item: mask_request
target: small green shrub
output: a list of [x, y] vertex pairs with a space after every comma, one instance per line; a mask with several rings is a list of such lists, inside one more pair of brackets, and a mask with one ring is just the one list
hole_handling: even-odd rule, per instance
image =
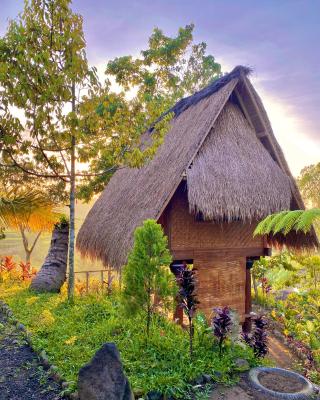
[[155, 220], [145, 220], [143, 225], [135, 230], [134, 237], [134, 245], [128, 259], [128, 263], [124, 269], [124, 285], [123, 298], [126, 310], [131, 314], [136, 314], [140, 312], [144, 312], [146, 321], [146, 329], [147, 335], [149, 338], [151, 319], [156, 309], [160, 307], [166, 309], [173, 303], [173, 297], [176, 287], [174, 278], [168, 267], [172, 259], [169, 251], [167, 247], [167, 239], [164, 235], [161, 225], [157, 224]]

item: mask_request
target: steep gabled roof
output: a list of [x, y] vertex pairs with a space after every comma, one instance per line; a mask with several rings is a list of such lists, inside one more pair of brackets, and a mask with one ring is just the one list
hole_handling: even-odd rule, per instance
[[[230, 98], [242, 111], [251, 127], [263, 145], [260, 149], [265, 148], [274, 160], [268, 161], [270, 166], [274, 163], [272, 171], [279, 177], [279, 182], [284, 184], [284, 188], [276, 187], [279, 191], [283, 189], [285, 201], [292, 197], [292, 207], [298, 206], [302, 208], [301, 198], [279, 147], [273, 135], [271, 127], [261, 102], [246, 76], [250, 70], [243, 67], [237, 67], [229, 74], [224, 76], [196, 94], [180, 101], [170, 110], [176, 114], [171, 122], [171, 127], [158, 151], [153, 159], [141, 169], [133, 169], [125, 168], [117, 171], [112, 178], [104, 191], [91, 209], [79, 232], [77, 239], [77, 246], [82, 255], [100, 259], [106, 264], [119, 268], [126, 262], [127, 256], [132, 245], [134, 229], [148, 218], [158, 219], [175, 192], [184, 174], [196, 159], [201, 147], [214, 126], [222, 110]], [[314, 245], [315, 239], [313, 235], [303, 236], [296, 243], [302, 246]], [[284, 203], [278, 203], [281, 210]], [[296, 235], [293, 240], [298, 240]]]

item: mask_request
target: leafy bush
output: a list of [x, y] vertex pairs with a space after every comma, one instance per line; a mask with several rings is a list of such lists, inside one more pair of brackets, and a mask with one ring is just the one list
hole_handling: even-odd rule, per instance
[[10, 282], [18, 281], [20, 280], [25, 281], [29, 281], [36, 274], [36, 270], [31, 267], [30, 263], [26, 263], [22, 261], [19, 262], [19, 265], [14, 261], [12, 256], [6, 256], [0, 260], [0, 283], [5, 281]]
[[[285, 252], [278, 255], [266, 258], [266, 270], [265, 275], [272, 284], [273, 288], [279, 290], [294, 286], [294, 290], [291, 294], [279, 292], [274, 291], [265, 295], [259, 290], [258, 296], [255, 297], [255, 301], [272, 310], [270, 314], [273, 319], [282, 327], [282, 332], [286, 337], [288, 342], [293, 344], [298, 351], [305, 355], [305, 375], [312, 378], [315, 382], [320, 382], [320, 305], [319, 274], [320, 256], [316, 255], [292, 254]], [[268, 265], [272, 265], [272, 268], [268, 271]]]

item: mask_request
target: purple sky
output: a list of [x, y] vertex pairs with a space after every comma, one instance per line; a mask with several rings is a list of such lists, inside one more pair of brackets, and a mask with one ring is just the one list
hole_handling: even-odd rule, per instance
[[[303, 166], [320, 161], [320, 134], [319, 130], [320, 118], [320, 52], [318, 48], [320, 37], [320, 0], [251, 0], [169, 0], [124, 0], [120, 1], [100, 0], [75, 0], [72, 7], [84, 16], [84, 26], [88, 48], [87, 52], [90, 63], [102, 69], [108, 59], [127, 54], [138, 55], [139, 50], [146, 47], [148, 36], [156, 25], [169, 34], [175, 34], [179, 26], [183, 26], [192, 22], [195, 24], [195, 40], [207, 42], [209, 51], [222, 65], [224, 71], [228, 71], [238, 64], [249, 65], [254, 69], [252, 80], [263, 99], [277, 137], [282, 146], [293, 173], [297, 175]], [[23, 0], [0, 0], [0, 36], [5, 32], [8, 18], [14, 18], [23, 6]]]

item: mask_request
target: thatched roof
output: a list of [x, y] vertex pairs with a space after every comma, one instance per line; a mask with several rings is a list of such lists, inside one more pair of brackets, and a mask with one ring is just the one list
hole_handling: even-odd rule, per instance
[[194, 213], [200, 213], [207, 220], [226, 220], [230, 221], [236, 218], [245, 221], [259, 220], [272, 213], [285, 209], [289, 209], [292, 197], [289, 178], [279, 167], [257, 137], [253, 129], [245, 118], [238, 106], [228, 101], [220, 114], [215, 124], [195, 158], [191, 167], [187, 169], [188, 198], [190, 211]]
[[[125, 263], [133, 241], [133, 232], [144, 220], [150, 218], [158, 220], [184, 176], [187, 176], [189, 204], [192, 211], [200, 211], [208, 218], [239, 218], [245, 220], [263, 217], [269, 213], [285, 209], [304, 207], [301, 198], [278, 144], [275, 139], [269, 122], [261, 102], [246, 76], [249, 72], [248, 68], [238, 67], [229, 74], [224, 76], [196, 94], [180, 101], [171, 110], [175, 115], [171, 123], [171, 127], [157, 153], [153, 159], [141, 169], [125, 168], [117, 171], [90, 211], [78, 234], [77, 245], [82, 255], [100, 259], [106, 264], [119, 268]], [[317, 243], [313, 234], [299, 238], [296, 234], [291, 242], [297, 245], [308, 246]], [[279, 238], [277, 243], [282, 242], [284, 238]], [[145, 137], [151, 134], [146, 132]]]

